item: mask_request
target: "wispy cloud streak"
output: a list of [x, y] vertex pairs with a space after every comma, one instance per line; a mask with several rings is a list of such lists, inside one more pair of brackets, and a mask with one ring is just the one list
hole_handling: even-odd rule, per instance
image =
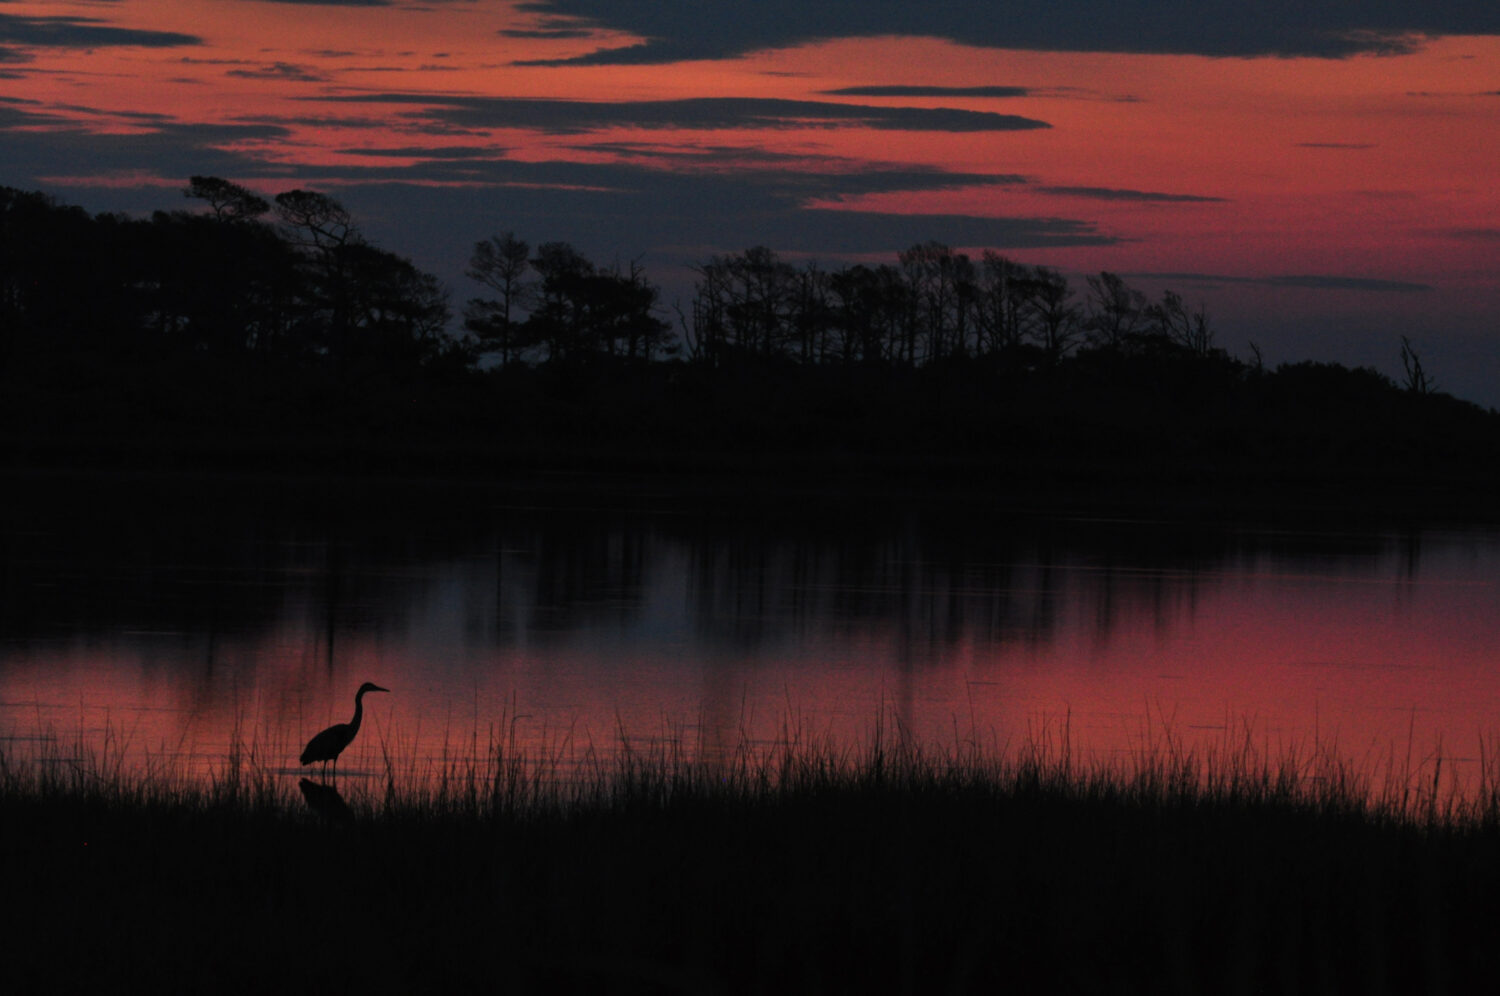
[[888, 107], [824, 101], [726, 97], [614, 102], [579, 100], [447, 95], [397, 92], [348, 95], [315, 98], [334, 102], [406, 105], [422, 105], [424, 109], [409, 115], [434, 119], [455, 126], [473, 128], [523, 128], [558, 134], [578, 133], [616, 127], [695, 130], [764, 129], [859, 127], [884, 130], [953, 132], [989, 132], [1022, 131], [1050, 128], [1047, 122], [1021, 116], [953, 108]]

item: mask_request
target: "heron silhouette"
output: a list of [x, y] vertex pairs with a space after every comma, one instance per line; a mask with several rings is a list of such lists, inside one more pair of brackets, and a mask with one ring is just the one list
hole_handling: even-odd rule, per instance
[[308, 743], [299, 758], [299, 764], [307, 765], [322, 761], [326, 769], [329, 761], [333, 763], [333, 775], [336, 779], [337, 758], [354, 739], [361, 725], [363, 708], [362, 699], [367, 692], [386, 692], [390, 690], [366, 681], [359, 688], [355, 697], [355, 713], [350, 723], [335, 724], [315, 735]]

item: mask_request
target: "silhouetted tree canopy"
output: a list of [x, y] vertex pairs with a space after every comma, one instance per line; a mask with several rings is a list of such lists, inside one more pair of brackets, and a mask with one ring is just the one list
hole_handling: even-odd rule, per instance
[[566, 242], [527, 243], [508, 231], [472, 244], [467, 272], [487, 296], [470, 299], [455, 331], [445, 290], [434, 276], [364, 238], [353, 215], [329, 194], [293, 189], [269, 199], [218, 177], [192, 176], [184, 192], [201, 210], [159, 211], [147, 218], [88, 213], [39, 193], [0, 187], [0, 428], [8, 437], [157, 438], [167, 427], [219, 446], [230, 440], [407, 439], [412, 447], [535, 453], [604, 448], [623, 453], [810, 452], [976, 459], [1015, 476], [1094, 466], [1130, 476], [1401, 473], [1412, 478], [1500, 464], [1500, 416], [1440, 393], [1410, 342], [1400, 343], [1404, 385], [1373, 371], [1324, 363], [1246, 364], [1218, 348], [1207, 311], [1169, 290], [1154, 301], [1113, 272], [1088, 276], [1080, 292], [1062, 273], [985, 251], [977, 260], [933, 240], [913, 245], [884, 265], [793, 263], [764, 246], [713, 256], [698, 266], [691, 298], [674, 304], [675, 326], [665, 321], [659, 290], [636, 263], [601, 267]]
[[476, 243], [466, 272], [469, 278], [498, 294], [497, 298], [471, 298], [465, 313], [465, 327], [477, 336], [479, 352], [496, 354], [501, 364], [515, 362], [530, 343], [521, 332], [521, 325], [517, 320], [520, 309], [528, 305], [535, 290], [534, 284], [524, 279], [529, 266], [530, 246], [509, 232]]
[[70, 354], [81, 368], [88, 353], [144, 355], [211, 354], [223, 357], [272, 356], [284, 361], [318, 359], [344, 364], [422, 365], [457, 345], [447, 333], [446, 295], [436, 278], [360, 238], [349, 213], [332, 197], [298, 190], [276, 197], [277, 225], [262, 221], [271, 204], [244, 188], [215, 177], [194, 176], [184, 193], [208, 204], [209, 212], [159, 211], [144, 221], [106, 214], [93, 217], [41, 195], [0, 188], [0, 275], [6, 341], [31, 357]]
[[185, 196], [206, 201], [213, 212], [215, 219], [221, 221], [244, 221], [259, 218], [270, 210], [270, 203], [247, 189], [217, 177], [195, 175], [191, 177]]

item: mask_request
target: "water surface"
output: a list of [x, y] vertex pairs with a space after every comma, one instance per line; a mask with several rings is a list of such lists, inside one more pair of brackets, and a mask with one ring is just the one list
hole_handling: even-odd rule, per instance
[[1329, 749], [1364, 764], [1419, 764], [1442, 752], [1449, 770], [1472, 776], [1483, 740], [1500, 728], [1500, 537], [1493, 529], [1177, 518], [1059, 515], [973, 499], [950, 508], [844, 498], [613, 496], [584, 490], [509, 495], [366, 487], [308, 491], [300, 484], [165, 483], [62, 486], [54, 481], [12, 499], [0, 567], [0, 742], [9, 755], [71, 765], [83, 754], [204, 776], [223, 768], [233, 743], [253, 745], [258, 763], [295, 781], [300, 746], [322, 726], [350, 718], [356, 686], [369, 679], [393, 690], [367, 699], [365, 728], [340, 765], [340, 778], [383, 776], [389, 761], [419, 779], [499, 737], [536, 751], [612, 751], [622, 738], [677, 737], [687, 752], [708, 754], [797, 732], [860, 743], [880, 716], [925, 741], [1006, 747], [1065, 730], [1075, 753], [1112, 759], [1168, 737], [1189, 747], [1252, 736], [1261, 746]]

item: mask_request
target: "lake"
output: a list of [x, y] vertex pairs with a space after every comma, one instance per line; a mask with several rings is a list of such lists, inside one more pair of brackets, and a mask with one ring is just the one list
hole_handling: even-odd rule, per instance
[[1441, 754], [1446, 773], [1470, 785], [1500, 723], [1500, 533], [1493, 528], [1400, 524], [1334, 516], [1086, 515], [971, 496], [961, 501], [644, 486], [621, 490], [585, 481], [503, 491], [466, 486], [56, 477], [14, 483], [0, 538], [0, 744], [9, 760], [68, 766], [82, 759], [203, 779], [224, 768], [233, 744], [253, 750], [256, 764], [295, 782], [299, 749], [316, 730], [351, 717], [354, 691], [366, 679], [391, 689], [366, 698], [365, 726], [339, 766], [339, 777], [373, 784], [391, 766], [419, 782], [499, 739], [568, 762], [667, 737], [691, 756], [708, 757], [793, 734], [863, 744], [879, 723], [926, 743], [1008, 750], [1040, 738], [1106, 762], [1170, 743], [1202, 750], [1251, 741], [1268, 754], [1332, 752], [1369, 770], [1420, 770]]

